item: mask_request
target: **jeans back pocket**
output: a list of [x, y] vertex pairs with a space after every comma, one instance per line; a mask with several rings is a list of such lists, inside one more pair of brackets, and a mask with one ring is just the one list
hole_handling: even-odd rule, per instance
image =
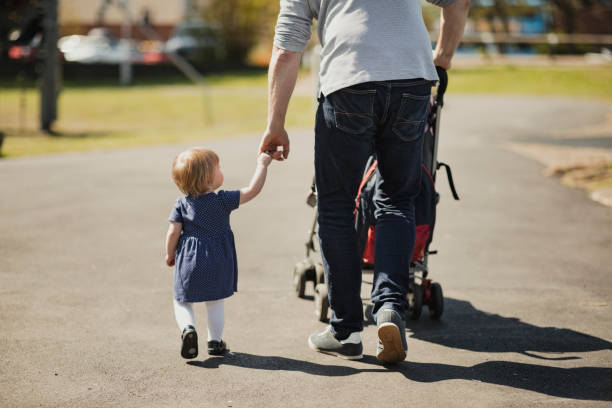
[[360, 134], [364, 132], [373, 125], [373, 106], [376, 90], [367, 90], [347, 88], [330, 94], [329, 99], [333, 107], [335, 123], [336, 128], [347, 133], [356, 134]]
[[402, 93], [400, 107], [397, 112], [397, 115], [392, 127], [393, 132], [401, 139], [406, 142], [417, 140], [422, 135], [425, 120], [427, 115], [430, 95], [416, 95], [408, 93]]

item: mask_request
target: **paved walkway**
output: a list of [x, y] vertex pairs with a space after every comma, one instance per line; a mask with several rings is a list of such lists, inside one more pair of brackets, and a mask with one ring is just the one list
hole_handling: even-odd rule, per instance
[[[572, 100], [478, 96], [449, 96], [444, 114], [440, 158], [452, 165], [461, 201], [453, 202], [443, 177], [437, 184], [442, 196], [433, 246], [440, 253], [431, 260], [432, 277], [443, 285], [447, 307], [441, 323], [423, 319], [409, 324], [408, 360], [389, 370], [375, 361], [375, 328], [369, 320], [363, 333], [366, 358], [351, 363], [308, 350], [307, 335], [325, 326], [315, 320], [312, 301], [295, 298], [291, 280], [291, 268], [303, 255], [303, 244], [313, 211], [303, 203], [312, 177], [312, 136], [309, 131], [293, 132], [291, 160], [272, 166], [269, 181], [260, 197], [235, 213], [232, 221], [237, 240], [240, 272], [239, 293], [227, 302], [226, 339], [233, 353], [224, 358], [209, 358], [204, 354], [191, 363], [179, 358], [179, 334], [172, 314], [171, 270], [163, 265], [165, 221], [177, 192], [170, 180], [170, 163], [183, 145], [0, 161], [0, 258], [0, 407], [44, 406], [79, 407], [127, 406], [160, 407], [438, 406], [442, 407], [575, 406], [609, 406], [612, 402], [612, 209], [588, 200], [584, 192], [562, 186], [557, 180], [541, 176], [540, 164], [502, 148], [508, 143], [556, 136], [556, 132], [603, 121], [610, 105]], [[220, 155], [228, 188], [245, 186], [251, 176], [258, 136], [209, 143]], [[203, 334], [205, 322], [202, 308], [197, 308], [197, 320]], [[370, 289], [371, 275], [364, 273], [364, 295]]]

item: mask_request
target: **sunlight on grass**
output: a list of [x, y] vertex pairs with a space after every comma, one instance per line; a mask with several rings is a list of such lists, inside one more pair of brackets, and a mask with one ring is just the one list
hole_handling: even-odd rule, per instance
[[[267, 100], [266, 91], [267, 77], [264, 71], [236, 74], [212, 75], [207, 78], [207, 86], [189, 84], [179, 78], [169, 79], [163, 84], [143, 83], [127, 88], [121, 88], [108, 81], [93, 83], [74, 82], [65, 84], [59, 100], [59, 119], [54, 126], [59, 135], [49, 136], [38, 131], [39, 92], [32, 85], [23, 92], [13, 82], [0, 86], [0, 128], [6, 135], [2, 149], [3, 155], [8, 157], [63, 152], [122, 148], [136, 146], [222, 138], [263, 132], [266, 122]], [[612, 101], [612, 66], [567, 68], [547, 67], [520, 67], [504, 66], [454, 69], [450, 73], [449, 93], [482, 93], [568, 96]], [[314, 104], [313, 93], [296, 92], [292, 99], [287, 119], [287, 128], [312, 128], [314, 124]], [[301, 72], [301, 77], [307, 78], [308, 72]]]
[[449, 93], [492, 93], [501, 94], [552, 95], [591, 98], [612, 101], [612, 66], [561, 67], [523, 67], [503, 66], [501, 67], [483, 67], [452, 70], [449, 74]]
[[[64, 87], [59, 102], [59, 119], [54, 127], [59, 135], [49, 136], [36, 131], [38, 116], [38, 92], [34, 89], [28, 89], [23, 96], [18, 89], [4, 89], [0, 101], [0, 120], [7, 135], [3, 148], [4, 156], [15, 156], [72, 151], [95, 150], [227, 137], [249, 133], [263, 132], [266, 124], [267, 104], [267, 81], [265, 73], [257, 76], [220, 78], [212, 78], [208, 87], [192, 85], [165, 85], [137, 86], [129, 88], [111, 87]], [[288, 127], [304, 127], [313, 126], [314, 119], [312, 98], [296, 96], [292, 101], [287, 121]]]

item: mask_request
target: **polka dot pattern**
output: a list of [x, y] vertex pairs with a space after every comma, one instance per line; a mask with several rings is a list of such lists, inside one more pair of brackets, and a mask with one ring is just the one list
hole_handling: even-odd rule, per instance
[[196, 302], [216, 300], [228, 297], [237, 291], [237, 261], [234, 237], [229, 220], [231, 211], [239, 207], [240, 191], [226, 191], [222, 190], [217, 193], [211, 192], [197, 197], [187, 196], [177, 199], [169, 218], [173, 222], [179, 222], [183, 224], [182, 233], [177, 247], [174, 277], [174, 296], [176, 300], [183, 302]]

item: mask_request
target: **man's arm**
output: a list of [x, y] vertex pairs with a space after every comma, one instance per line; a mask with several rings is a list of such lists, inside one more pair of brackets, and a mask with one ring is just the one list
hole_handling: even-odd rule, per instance
[[260, 153], [267, 151], [277, 151], [277, 146], [282, 146], [283, 150], [282, 155], [277, 154], [272, 156], [277, 160], [287, 159], [289, 152], [289, 138], [285, 129], [285, 118], [288, 106], [296, 81], [302, 52], [310, 37], [312, 21], [315, 16], [315, 10], [311, 7], [310, 0], [281, 0], [279, 13], [275, 30], [274, 45], [268, 73], [268, 116], [267, 125], [260, 144]]
[[301, 53], [284, 50], [274, 46], [269, 68], [268, 77], [268, 111], [267, 126], [261, 141], [259, 149], [260, 153], [267, 151], [276, 151], [278, 146], [282, 146], [283, 150], [282, 159], [287, 159], [289, 152], [289, 140], [288, 135], [285, 129], [285, 120], [289, 102], [296, 83], [301, 57]]
[[465, 26], [470, 6], [470, 0], [459, 0], [442, 7], [440, 19], [440, 31], [434, 53], [434, 64], [448, 70], [451, 66], [451, 60], [461, 40]]

